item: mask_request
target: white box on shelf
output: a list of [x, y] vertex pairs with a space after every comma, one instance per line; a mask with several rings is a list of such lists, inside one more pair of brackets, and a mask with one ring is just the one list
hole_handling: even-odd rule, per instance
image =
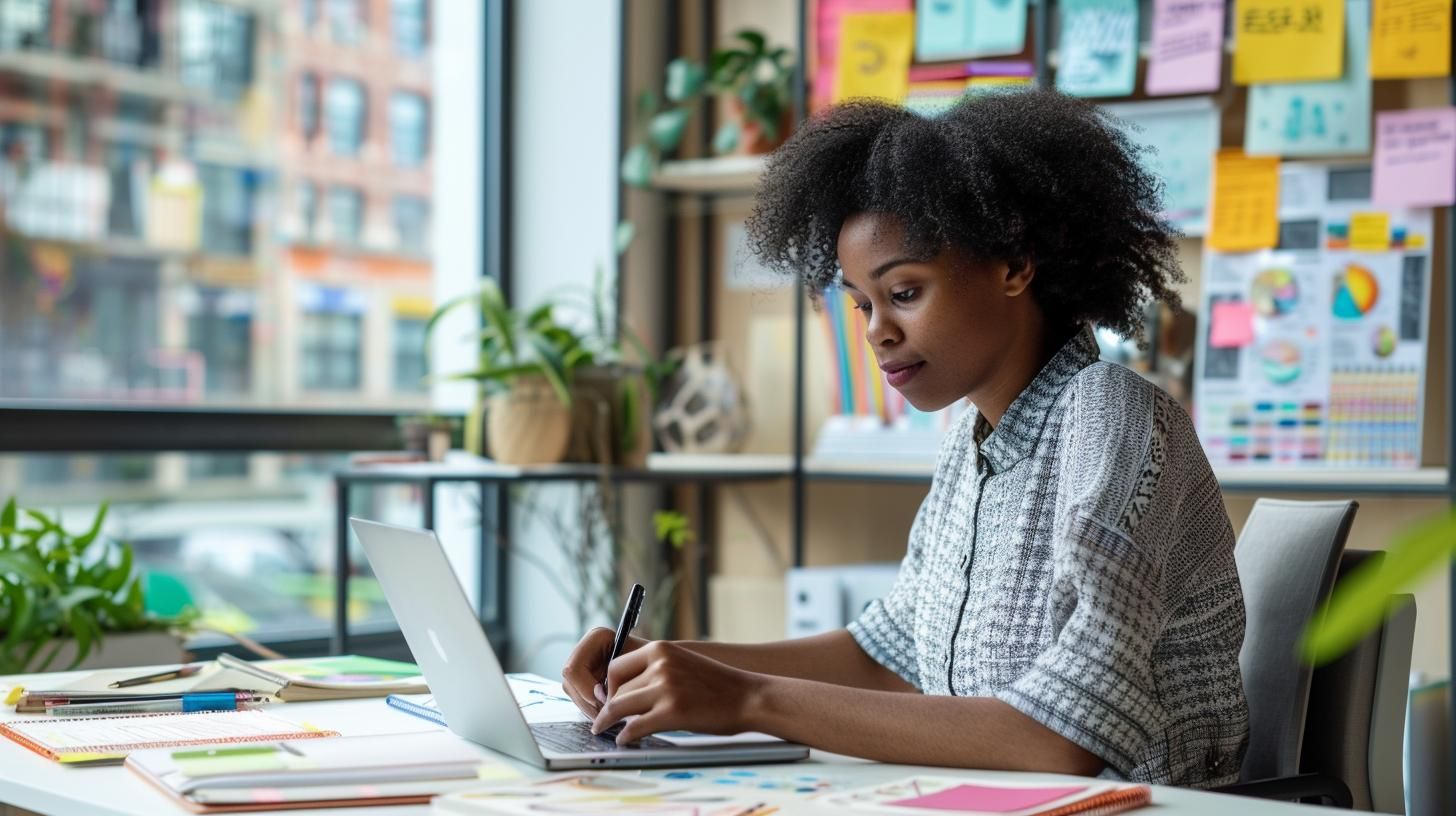
[[801, 568], [790, 569], [786, 583], [786, 636], [791, 638], [809, 636], [842, 628], [857, 617], [870, 602], [889, 592], [898, 573], [899, 563], [889, 562]]
[[903, 417], [891, 426], [885, 426], [877, 416], [862, 416], [836, 415], [828, 418], [819, 429], [813, 452], [814, 457], [825, 460], [840, 459], [873, 462], [934, 462], [944, 433], [938, 423], [926, 422], [914, 423]]

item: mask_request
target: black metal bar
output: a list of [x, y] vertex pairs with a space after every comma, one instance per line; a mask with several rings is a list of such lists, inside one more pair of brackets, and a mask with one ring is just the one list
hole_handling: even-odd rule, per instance
[[1031, 0], [1034, 8], [1033, 53], [1036, 87], [1043, 88], [1049, 87], [1049, 73], [1048, 56], [1050, 33], [1050, 0]]
[[[618, 123], [615, 148], [613, 154], [620, 161], [630, 137], [631, 116], [634, 107], [631, 94], [628, 61], [629, 20], [630, 14], [628, 0], [618, 0], [619, 25], [617, 57], [618, 75]], [[626, 207], [627, 188], [621, 177], [621, 173], [617, 171], [616, 198], [614, 205], [613, 268], [615, 275], [615, 289], [616, 340], [620, 342], [622, 331], [622, 317], [624, 313], [627, 288], [621, 265], [622, 257], [616, 252], [615, 229], [627, 218]]]
[[513, 55], [510, 28], [512, 13], [512, 0], [491, 0], [485, 4], [483, 42], [483, 118], [482, 147], [483, 151], [482, 246], [483, 276], [496, 279], [507, 302], [511, 302], [513, 287], [509, 272], [511, 259], [510, 218], [512, 185], [509, 116], [513, 103], [508, 73]]
[[509, 660], [509, 643], [505, 636], [507, 631], [504, 624], [508, 620], [510, 559], [506, 556], [513, 541], [508, 489], [498, 485], [494, 488], [495, 509], [494, 544], [490, 552], [491, 557], [489, 562], [493, 571], [492, 581], [495, 607], [493, 618], [486, 625], [487, 636], [491, 633], [492, 625], [502, 633], [491, 640], [502, 660]]
[[[805, 397], [806, 361], [806, 298], [804, 286], [794, 286], [794, 367], [791, 456], [792, 498], [791, 521], [792, 564], [796, 567], [805, 565], [807, 485], [804, 464], [804, 444], [806, 413]], [[797, 10], [797, 55], [794, 82], [795, 109], [798, 120], [802, 123], [808, 116], [808, 91], [807, 48], [809, 40], [807, 0], [799, 0]]]
[[437, 482], [432, 479], [427, 479], [422, 486], [421, 502], [422, 506], [422, 527], [427, 530], [434, 530], [436, 521], [436, 508], [435, 503]]
[[81, 408], [63, 403], [0, 407], [0, 453], [52, 453], [278, 451], [326, 452], [331, 451], [391, 450], [402, 446], [395, 412], [354, 413], [298, 410], [212, 410], [155, 406], [135, 407]]
[[490, 510], [488, 502], [494, 498], [494, 494], [490, 492], [493, 488], [489, 482], [477, 479], [480, 518], [478, 526], [478, 557], [479, 561], [476, 572], [477, 582], [477, 615], [482, 624], [496, 616], [491, 604], [493, 600], [491, 581], [496, 571], [490, 566], [490, 558], [494, 556], [492, 545], [495, 535], [491, 531], [495, 529], [495, 513]]
[[348, 576], [350, 568], [348, 550], [349, 534], [348, 521], [352, 483], [343, 475], [335, 475], [336, 506], [334, 575], [335, 581], [333, 628], [330, 649], [332, 654], [340, 655], [347, 652], [349, 640], [347, 613], [348, 609]]

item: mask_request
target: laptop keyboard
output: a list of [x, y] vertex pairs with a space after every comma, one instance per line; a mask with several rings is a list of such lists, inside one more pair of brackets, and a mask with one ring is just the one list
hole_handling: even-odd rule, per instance
[[645, 737], [636, 743], [620, 747], [614, 740], [621, 726], [616, 726], [598, 735], [591, 734], [590, 723], [582, 722], [535, 723], [529, 727], [541, 747], [564, 753], [601, 753], [644, 748], [667, 749], [676, 747], [671, 743], [656, 737]]

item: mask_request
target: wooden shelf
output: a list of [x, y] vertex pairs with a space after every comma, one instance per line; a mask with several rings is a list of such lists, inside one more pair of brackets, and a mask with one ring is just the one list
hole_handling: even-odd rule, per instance
[[[364, 483], [405, 483], [539, 481], [592, 481], [603, 477], [603, 469], [598, 465], [581, 463], [523, 466], [506, 465], [487, 459], [473, 459], [439, 463], [423, 462], [355, 466], [337, 473], [336, 478], [342, 481]], [[792, 474], [792, 463], [788, 455], [736, 454], [713, 455], [651, 454], [645, 468], [609, 468], [605, 474], [614, 481], [659, 482], [695, 481], [704, 482], [759, 481], [787, 478]]]
[[652, 188], [662, 191], [716, 195], [750, 194], [756, 189], [767, 158], [762, 155], [748, 156], [728, 156], [705, 159], [680, 160], [663, 162], [659, 170], [652, 179]]

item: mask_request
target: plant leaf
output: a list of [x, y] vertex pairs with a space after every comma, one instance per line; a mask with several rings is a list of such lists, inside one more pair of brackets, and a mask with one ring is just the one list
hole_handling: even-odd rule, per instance
[[721, 50], [714, 53], [711, 65], [711, 82], [715, 89], [721, 91], [731, 89], [743, 75], [752, 61], [750, 55], [745, 52], [737, 50]]
[[121, 589], [127, 580], [132, 574], [134, 556], [132, 547], [122, 547], [120, 563], [107, 569], [97, 582], [97, 586], [109, 595]]
[[648, 139], [663, 153], [669, 153], [677, 148], [680, 143], [690, 115], [689, 111], [684, 108], [675, 108], [655, 115], [648, 123]]
[[666, 71], [665, 96], [674, 103], [681, 103], [695, 96], [701, 92], [707, 76], [706, 70], [696, 62], [681, 57], [671, 61], [668, 65]]
[[0, 579], [8, 573], [18, 575], [27, 582], [43, 587], [54, 586], [54, 580], [44, 565], [39, 554], [34, 549], [18, 549], [14, 550], [0, 551]]
[[1378, 626], [1391, 610], [1389, 604], [1391, 595], [1409, 590], [1427, 575], [1456, 557], [1456, 510], [1413, 525], [1395, 538], [1382, 563], [1368, 563], [1353, 571], [1336, 585], [1328, 601], [1317, 610], [1302, 638], [1300, 650], [1304, 658], [1315, 665], [1321, 665], [1337, 659]]
[[658, 106], [658, 101], [655, 93], [650, 89], [644, 89], [637, 94], [634, 115], [636, 120], [640, 123], [648, 119]]
[[735, 36], [749, 45], [751, 55], [756, 56], [764, 53], [766, 46], [766, 38], [761, 32], [750, 29], [739, 30]]
[[57, 603], [63, 614], [68, 614], [81, 604], [96, 598], [104, 597], [107, 593], [98, 587], [86, 586], [77, 586], [67, 591], [58, 599]]
[[34, 595], [27, 587], [19, 585], [0, 585], [5, 588], [7, 597], [12, 599], [8, 619], [5, 623], [6, 630], [4, 640], [0, 644], [0, 648], [8, 652], [11, 648], [27, 638], [35, 609]]
[[635, 225], [630, 221], [624, 220], [619, 222], [614, 233], [614, 249], [616, 255], [620, 255], [626, 252], [635, 237]]
[[11, 546], [11, 533], [15, 530], [17, 513], [15, 497], [11, 497], [0, 512], [0, 544], [7, 548]]
[[74, 549], [79, 552], [90, 546], [96, 539], [100, 532], [108, 511], [108, 503], [103, 501], [91, 526], [86, 533], [74, 539]]
[[541, 364], [535, 369], [546, 378], [563, 404], [571, 405], [571, 398], [565, 379], [569, 370], [562, 353], [543, 336], [539, 334], [528, 335], [527, 340], [541, 359]]
[[723, 154], [732, 152], [739, 146], [741, 131], [739, 124], [735, 121], [724, 122], [715, 135], [713, 141], [713, 147], [716, 153]]
[[644, 144], [638, 144], [629, 149], [623, 158], [620, 167], [620, 175], [625, 184], [638, 188], [645, 188], [649, 187], [655, 164], [653, 156], [648, 146]]

